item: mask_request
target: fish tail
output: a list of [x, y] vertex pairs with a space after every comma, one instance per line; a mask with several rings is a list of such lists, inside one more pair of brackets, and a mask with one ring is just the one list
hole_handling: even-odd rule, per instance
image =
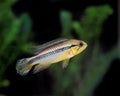
[[33, 64], [27, 64], [28, 62], [27, 58], [23, 58], [25, 59], [21, 59], [17, 62], [16, 67], [17, 73], [23, 76], [23, 75], [27, 75], [32, 68], [33, 66]]

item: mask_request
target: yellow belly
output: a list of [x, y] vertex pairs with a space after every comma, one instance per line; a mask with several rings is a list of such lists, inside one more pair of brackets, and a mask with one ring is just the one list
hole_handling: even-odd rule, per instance
[[73, 57], [74, 56], [71, 50], [70, 49], [68, 50], [63, 54], [62, 54], [57, 58], [50, 63], [55, 63], [68, 59]]

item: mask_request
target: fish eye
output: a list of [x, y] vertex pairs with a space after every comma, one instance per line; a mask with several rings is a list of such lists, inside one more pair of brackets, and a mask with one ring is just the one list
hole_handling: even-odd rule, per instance
[[82, 46], [83, 46], [83, 43], [81, 41], [79, 45]]

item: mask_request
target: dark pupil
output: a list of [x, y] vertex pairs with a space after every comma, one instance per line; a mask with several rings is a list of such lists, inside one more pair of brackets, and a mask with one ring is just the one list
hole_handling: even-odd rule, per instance
[[81, 41], [79, 45], [82, 46], [83, 46], [83, 43]]

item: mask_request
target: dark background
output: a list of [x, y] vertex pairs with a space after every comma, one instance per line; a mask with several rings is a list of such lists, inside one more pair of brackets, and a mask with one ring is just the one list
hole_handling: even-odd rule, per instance
[[[99, 5], [108, 4], [113, 8], [114, 12], [105, 22], [103, 26], [104, 30], [101, 36], [101, 44], [104, 48], [105, 52], [106, 51], [110, 50], [113, 46], [117, 44], [118, 37], [117, 22], [118, 18], [117, 13], [117, 1], [115, 0], [19, 0], [19, 1], [15, 3], [12, 7], [12, 9], [15, 14], [15, 15], [19, 17], [22, 13], [28, 13], [31, 18], [32, 22], [32, 30], [34, 34], [34, 41], [38, 43], [43, 43], [50, 40], [57, 38], [60, 36], [61, 28], [60, 22], [59, 13], [61, 10], [65, 10], [70, 11], [73, 15], [74, 13], [73, 19], [75, 20], [79, 20], [80, 16], [82, 16], [84, 9], [92, 5]], [[6, 89], [2, 89], [2, 93], [6, 93], [9, 95], [22, 96], [25, 94], [37, 96], [48, 96], [52, 95], [53, 90], [52, 89], [53, 83], [54, 85], [54, 80], [51, 74], [46, 70], [43, 71], [43, 73], [36, 74], [31, 76], [32, 75], [28, 75], [23, 77], [17, 74], [16, 71], [14, 67], [15, 65], [9, 67], [6, 73], [7, 78], [11, 81], [11, 83], [10, 87]], [[118, 85], [118, 81], [119, 75], [118, 75], [120, 66], [119, 68], [120, 61], [117, 57], [112, 63], [109, 69], [105, 75], [102, 81], [97, 87], [94, 92], [94, 96], [106, 96], [111, 95], [115, 96], [119, 91], [118, 90], [119, 86]]]

